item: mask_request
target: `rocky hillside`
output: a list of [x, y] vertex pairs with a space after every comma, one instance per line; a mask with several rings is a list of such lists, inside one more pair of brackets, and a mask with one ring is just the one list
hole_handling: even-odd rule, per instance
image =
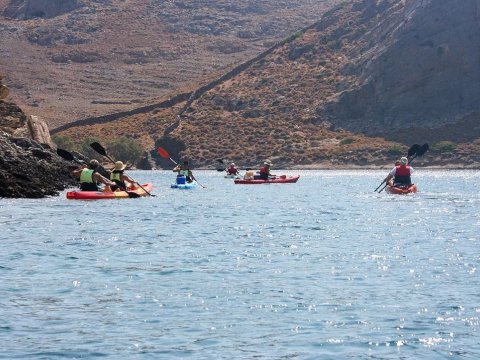
[[[398, 140], [427, 139], [431, 141], [449, 140], [457, 142], [476, 140], [480, 135], [480, 49], [477, 45], [480, 41], [480, 2], [476, 0], [409, 0], [405, 1], [378, 1], [376, 6], [369, 0], [350, 5], [346, 14], [342, 7], [328, 15], [353, 25], [344, 29], [329, 27], [325, 39], [330, 46], [339, 47], [336, 51], [342, 55], [338, 69], [342, 78], [342, 91], [338, 91], [325, 103], [317, 107], [316, 113], [319, 117], [328, 119], [336, 126], [351, 130]], [[324, 23], [320, 23], [315, 30], [323, 30]]]
[[167, 145], [179, 157], [189, 157], [201, 165], [207, 165], [217, 158], [228, 158], [247, 165], [269, 158], [279, 166], [293, 167], [388, 164], [412, 143], [431, 142], [431, 150], [426, 158], [431, 165], [454, 164], [461, 166], [479, 166], [480, 134], [478, 122], [480, 71], [478, 67], [479, 49], [476, 45], [479, 36], [477, 0], [357, 0], [343, 3], [325, 14], [322, 20], [299, 32], [201, 91], [178, 122], [167, 128], [175, 119], [175, 108], [157, 110], [119, 119], [114, 123], [70, 129], [67, 134], [77, 137], [79, 133], [96, 135], [131, 132], [127, 124], [142, 124], [135, 135], [147, 146]]
[[331, 4], [340, 0], [168, 0], [0, 0], [0, 68], [7, 78], [11, 91], [12, 99], [28, 113], [42, 115], [52, 129], [78, 119], [130, 109], [155, 102], [182, 87], [189, 89], [222, 73], [236, 64], [254, 56], [289, 34], [317, 20]]

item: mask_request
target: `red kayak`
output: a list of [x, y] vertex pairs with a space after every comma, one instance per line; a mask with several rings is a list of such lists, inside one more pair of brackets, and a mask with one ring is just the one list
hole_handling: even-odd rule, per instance
[[287, 176], [283, 175], [278, 177], [266, 180], [252, 179], [235, 179], [234, 182], [236, 184], [268, 184], [275, 183], [279, 184], [286, 183], [296, 183], [298, 180], [300, 176], [299, 175], [295, 176]]
[[417, 192], [417, 188], [415, 184], [410, 184], [412, 185], [400, 186], [393, 186], [387, 185], [386, 190], [387, 193], [394, 194], [404, 194], [415, 193]]
[[[67, 192], [67, 198], [77, 200], [86, 200], [109, 199], [134, 198], [146, 196], [149, 195], [140, 187], [136, 189], [129, 191], [103, 192], [105, 191], [75, 191]], [[146, 191], [151, 192], [153, 185], [150, 183], [141, 185]]]

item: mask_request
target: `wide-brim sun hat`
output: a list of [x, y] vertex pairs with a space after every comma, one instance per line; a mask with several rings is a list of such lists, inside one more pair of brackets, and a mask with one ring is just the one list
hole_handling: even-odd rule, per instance
[[116, 161], [115, 164], [115, 170], [124, 170], [126, 168], [126, 164], [125, 164], [121, 161]]
[[271, 166], [272, 165], [270, 161], [268, 161], [268, 160], [264, 162], [264, 165]]
[[408, 159], [406, 157], [402, 157], [400, 160], [401, 164], [405, 165], [408, 164]]

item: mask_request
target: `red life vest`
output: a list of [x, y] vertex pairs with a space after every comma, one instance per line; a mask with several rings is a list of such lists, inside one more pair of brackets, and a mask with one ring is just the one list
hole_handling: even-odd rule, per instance
[[227, 169], [228, 174], [235, 174], [239, 171], [234, 167], [232, 166]]
[[260, 169], [260, 174], [269, 174], [269, 168], [266, 166], [262, 167]]
[[395, 171], [394, 184], [397, 185], [410, 185], [411, 183], [411, 179], [410, 174], [411, 176], [411, 170], [410, 166], [406, 165], [395, 166]]
[[396, 166], [396, 169], [395, 176], [409, 176], [411, 175], [410, 166], [406, 165], [399, 165], [401, 166]]

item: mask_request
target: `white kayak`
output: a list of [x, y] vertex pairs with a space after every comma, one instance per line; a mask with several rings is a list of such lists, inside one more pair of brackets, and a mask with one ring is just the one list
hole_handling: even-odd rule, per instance
[[243, 177], [237, 174], [228, 174], [224, 176], [224, 178], [235, 179], [240, 179]]

